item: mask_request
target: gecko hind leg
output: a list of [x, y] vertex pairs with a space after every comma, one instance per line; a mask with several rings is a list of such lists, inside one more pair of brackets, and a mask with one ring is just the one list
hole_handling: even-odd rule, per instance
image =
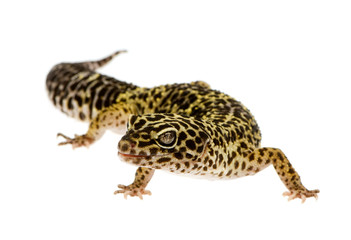
[[281, 180], [289, 191], [284, 193], [283, 192], [283, 196], [289, 196], [288, 201], [299, 197], [302, 201], [302, 203], [305, 202], [306, 198], [313, 197], [317, 199], [318, 197], [319, 190], [309, 190], [305, 188], [301, 181], [299, 174], [295, 170], [285, 155], [280, 149], [274, 148], [257, 148], [247, 156], [249, 168], [260, 170], [271, 164], [273, 165], [275, 169]]

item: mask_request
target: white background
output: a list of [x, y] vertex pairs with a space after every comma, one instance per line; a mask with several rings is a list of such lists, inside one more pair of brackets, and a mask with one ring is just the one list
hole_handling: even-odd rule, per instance
[[[34, 1], [3, 1], [0, 5], [0, 90], [1, 121], [0, 128], [0, 239], [233, 239], [296, 239], [319, 238], [350, 239], [350, 195], [349, 191], [351, 164], [350, 149], [350, 106], [351, 22], [349, 1], [269, 1]], [[108, 133], [90, 148], [72, 150], [69, 146], [58, 147], [57, 131], [71, 136], [86, 132], [87, 124], [70, 119], [53, 107], [47, 97], [45, 86], [46, 75], [52, 66], [58, 62], [98, 59], [120, 49], [128, 49], [128, 53], [119, 56], [100, 72], [138, 85], [150, 87], [168, 83], [205, 80], [214, 88], [225, 92], [243, 102], [255, 115], [263, 134], [263, 146], [282, 148], [308, 188], [321, 190], [318, 201], [309, 198], [304, 205], [298, 199], [290, 202], [281, 195], [286, 189], [271, 166], [255, 176], [231, 181], [211, 181], [188, 178], [157, 171], [148, 187], [153, 193], [142, 201], [136, 198], [123, 199], [123, 195], [113, 196], [117, 184], [130, 184], [134, 177], [135, 167], [118, 161], [116, 147], [120, 136]]]

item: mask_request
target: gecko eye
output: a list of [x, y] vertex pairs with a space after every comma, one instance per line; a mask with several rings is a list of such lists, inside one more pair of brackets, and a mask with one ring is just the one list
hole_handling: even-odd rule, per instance
[[167, 131], [160, 134], [159, 135], [156, 140], [156, 141], [160, 147], [168, 149], [173, 148], [176, 144], [176, 132], [173, 130], [169, 130], [171, 131]]

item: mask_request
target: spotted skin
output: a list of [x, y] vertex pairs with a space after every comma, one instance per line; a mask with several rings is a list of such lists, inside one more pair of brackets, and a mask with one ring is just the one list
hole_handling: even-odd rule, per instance
[[78, 63], [62, 63], [54, 66], [48, 75], [46, 84], [50, 99], [61, 111], [77, 119], [90, 122], [87, 133], [70, 138], [61, 133], [57, 134], [66, 140], [58, 145], [70, 144], [74, 147], [88, 146], [100, 138], [108, 128], [124, 135], [118, 143], [118, 155], [125, 162], [138, 166], [133, 184], [127, 185], [118, 185], [119, 189], [114, 194], [123, 193], [125, 197], [130, 196], [137, 196], [141, 198], [145, 194], [152, 194], [146, 188], [156, 169], [160, 169], [179, 174], [216, 179], [231, 179], [255, 174], [268, 166], [272, 164], [280, 178], [289, 191], [283, 194], [291, 199], [300, 198], [304, 202], [307, 197], [316, 197], [320, 190], [308, 190], [302, 185], [300, 177], [282, 151], [276, 148], [260, 148], [261, 135], [258, 125], [249, 110], [239, 102], [231, 97], [219, 91], [211, 89], [207, 83], [200, 81], [181, 84], [172, 84], [149, 88], [142, 88], [95, 72], [96, 69], [104, 65], [123, 51], [119, 51], [99, 61], [94, 61]]

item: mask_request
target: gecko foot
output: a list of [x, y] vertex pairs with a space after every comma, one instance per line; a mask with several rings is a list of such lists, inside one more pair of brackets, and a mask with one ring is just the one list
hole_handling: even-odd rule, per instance
[[318, 193], [321, 191], [317, 190], [307, 190], [307, 189], [302, 191], [300, 190], [292, 190], [288, 192], [284, 192], [283, 195], [284, 196], [288, 196], [288, 201], [292, 200], [296, 198], [300, 198], [302, 201], [302, 203], [304, 203], [306, 199], [310, 197], [314, 197], [314, 198], [318, 199]]
[[143, 195], [151, 195], [151, 191], [147, 190], [146, 190], [142, 187], [138, 187], [133, 184], [127, 185], [129, 186], [121, 185], [122, 184], [118, 185], [118, 188], [121, 188], [121, 190], [117, 190], [113, 193], [116, 194], [123, 193], [124, 195], [124, 197], [126, 200], [128, 195], [134, 197], [134, 196], [138, 196], [141, 200], [143, 199]]
[[70, 138], [66, 136], [61, 133], [58, 133], [57, 136], [58, 137], [60, 136], [67, 140], [63, 142], [61, 142], [57, 145], [61, 146], [64, 145], [71, 144], [73, 149], [78, 147], [85, 146], [87, 147], [94, 142], [94, 139], [85, 135], [75, 135], [75, 137], [74, 138]]

